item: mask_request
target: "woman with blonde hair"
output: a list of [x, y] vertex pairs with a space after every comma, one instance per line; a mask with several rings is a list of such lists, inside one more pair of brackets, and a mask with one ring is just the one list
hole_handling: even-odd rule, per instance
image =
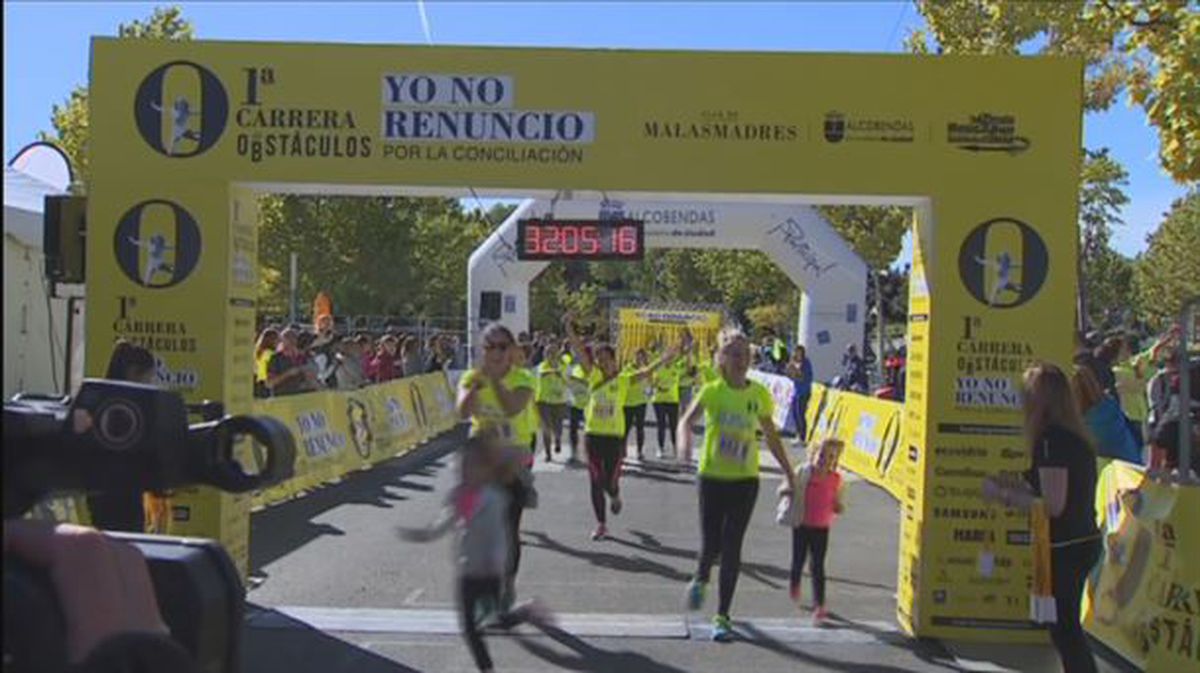
[[1040, 498], [1049, 520], [1050, 572], [1055, 615], [1050, 630], [1052, 640], [1062, 662], [1065, 673], [1094, 673], [1097, 669], [1087, 638], [1080, 623], [1082, 594], [1086, 577], [1101, 556], [1101, 541], [1094, 508], [1097, 474], [1095, 456], [1067, 375], [1054, 364], [1040, 363], [1027, 370], [1024, 375], [1025, 441], [1032, 457], [1032, 468], [1018, 480], [1003, 475], [984, 480], [984, 498], [1011, 508], [1030, 510]]
[[749, 339], [739, 330], [727, 327], [719, 334], [717, 360], [721, 377], [702, 387], [677, 425], [678, 446], [685, 463], [690, 462], [693, 423], [703, 412], [704, 432], [698, 475], [702, 542], [697, 570], [686, 591], [687, 608], [698, 611], [703, 604], [712, 566], [720, 555], [719, 606], [713, 621], [712, 638], [718, 642], [732, 638], [731, 605], [739, 573], [743, 540], [756, 502], [759, 485], [759, 440], [756, 433], [761, 430], [789, 485], [792, 477], [790, 462], [773, 421], [773, 399], [765, 386], [747, 378], [751, 355]]

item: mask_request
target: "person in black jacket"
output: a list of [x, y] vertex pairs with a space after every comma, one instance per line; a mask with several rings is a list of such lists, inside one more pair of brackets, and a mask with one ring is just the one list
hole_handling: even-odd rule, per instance
[[1095, 502], [1097, 462], [1067, 377], [1061, 369], [1053, 364], [1040, 363], [1027, 370], [1024, 377], [1025, 439], [1032, 458], [1032, 467], [1019, 482], [1000, 477], [984, 480], [984, 498], [1011, 508], [1029, 509], [1035, 498], [1043, 499], [1049, 520], [1052, 588], [1057, 616], [1050, 629], [1051, 639], [1062, 661], [1064, 673], [1096, 673], [1096, 664], [1081, 623], [1081, 599], [1087, 575], [1099, 560], [1102, 548], [1101, 535], [1096, 523]]

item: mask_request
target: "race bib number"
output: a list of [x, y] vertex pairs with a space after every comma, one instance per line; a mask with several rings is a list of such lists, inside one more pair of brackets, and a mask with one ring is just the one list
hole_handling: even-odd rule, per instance
[[614, 417], [615, 413], [615, 407], [609, 400], [597, 400], [594, 407], [594, 413], [596, 417], [606, 419]]
[[722, 434], [719, 439], [718, 450], [719, 454], [726, 460], [739, 463], [744, 463], [749, 453], [750, 443], [733, 435]]

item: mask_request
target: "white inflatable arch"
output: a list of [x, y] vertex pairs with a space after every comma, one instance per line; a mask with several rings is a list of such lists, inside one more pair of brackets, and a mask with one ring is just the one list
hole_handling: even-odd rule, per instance
[[496, 319], [516, 333], [530, 329], [529, 285], [550, 262], [518, 260], [516, 255], [517, 221], [530, 218], [587, 219], [629, 218], [645, 221], [645, 248], [724, 249], [760, 250], [766, 253], [803, 292], [798, 334], [813, 364], [815, 379], [826, 381], [839, 373], [842, 354], [847, 343], [863, 343], [865, 326], [866, 265], [831, 226], [810, 206], [762, 203], [710, 203], [691, 201], [639, 201], [526, 199], [471, 255], [468, 272], [468, 322], [473, 355], [476, 351], [480, 326]]

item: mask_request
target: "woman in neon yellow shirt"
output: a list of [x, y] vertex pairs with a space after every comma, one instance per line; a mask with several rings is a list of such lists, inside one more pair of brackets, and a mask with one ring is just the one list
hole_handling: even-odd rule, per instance
[[567, 405], [568, 391], [566, 385], [565, 366], [561, 359], [561, 347], [557, 341], [552, 341], [546, 346], [545, 357], [537, 368], [537, 382], [535, 398], [541, 421], [543, 436], [543, 444], [547, 461], [551, 460], [551, 444], [555, 453], [561, 453], [561, 445], [562, 423], [567, 413]]
[[595, 345], [590, 355], [575, 331], [572, 318], [568, 315], [566, 327], [572, 346], [589, 378], [589, 394], [585, 415], [585, 434], [584, 445], [588, 461], [592, 505], [598, 524], [592, 535], [592, 540], [600, 540], [607, 536], [605, 505], [605, 494], [609, 497], [611, 511], [615, 515], [620, 513], [622, 506], [619, 490], [620, 466], [625, 454], [625, 426], [624, 409], [631, 385], [639, 385], [657, 368], [674, 357], [674, 349], [647, 367], [633, 371], [621, 372], [617, 363], [615, 350], [611, 345], [603, 343]]
[[721, 378], [702, 387], [678, 425], [679, 444], [686, 462], [690, 462], [693, 423], [703, 411], [705, 430], [698, 472], [702, 542], [697, 571], [687, 590], [687, 605], [693, 611], [702, 607], [713, 562], [721, 555], [719, 605], [713, 621], [713, 640], [726, 640], [732, 636], [730, 610], [739, 572], [742, 543], [755, 504], [759, 486], [759, 442], [756, 432], [761, 430], [771, 451], [788, 481], [793, 477], [790, 462], [772, 419], [773, 401], [767, 387], [746, 377], [750, 362], [750, 342], [740, 330], [727, 328], [719, 334], [717, 359]]
[[682, 360], [661, 367], [652, 375], [653, 395], [652, 399], [657, 429], [658, 457], [664, 458], [666, 442], [669, 438], [672, 449], [676, 451], [674, 430], [678, 422], [679, 414], [679, 392]]
[[[638, 460], [642, 460], [644, 456], [646, 405], [648, 396], [647, 381], [635, 381], [631, 386], [624, 406], [625, 428], [624, 441], [627, 446], [630, 431], [636, 429], [636, 443]], [[646, 368], [650, 362], [647, 352], [643, 349], [639, 349], [635, 355], [635, 361], [627, 367], [627, 371], [632, 372]]]
[[519, 448], [526, 457], [523, 473], [508, 485], [511, 500], [508, 513], [509, 556], [502, 600], [505, 609], [515, 602], [515, 577], [520, 563], [520, 522], [527, 499], [532, 496], [532, 476], [528, 469], [532, 462], [529, 433], [536, 433], [536, 423], [529, 424], [524, 410], [532, 404], [535, 382], [528, 369], [516, 365], [524, 359], [510, 330], [495, 322], [483, 329], [481, 335], [482, 357], [475, 368], [465, 373], [460, 381], [457, 408], [460, 418], [471, 420], [470, 436], [475, 436], [492, 429], [505, 447]]

